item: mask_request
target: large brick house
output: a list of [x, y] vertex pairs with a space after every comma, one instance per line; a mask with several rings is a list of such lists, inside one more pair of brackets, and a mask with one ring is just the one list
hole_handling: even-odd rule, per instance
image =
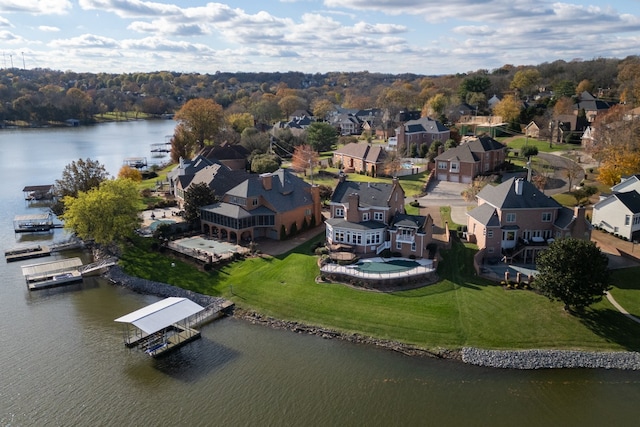
[[374, 256], [386, 249], [400, 254], [404, 257], [422, 258], [427, 256], [426, 245], [431, 242], [433, 221], [430, 216], [407, 215], [404, 210], [404, 191], [396, 178], [390, 183], [349, 182], [343, 174], [329, 202], [330, 218], [326, 220], [326, 237], [329, 248], [339, 250], [347, 249], [361, 256]]
[[395, 130], [397, 141], [397, 147], [399, 152], [407, 152], [414, 144], [418, 149], [423, 145], [429, 146], [435, 141], [446, 142], [450, 137], [450, 130], [442, 123], [429, 117], [423, 117], [416, 120], [409, 120]]
[[318, 187], [310, 185], [287, 169], [280, 169], [272, 173], [252, 175], [225, 193], [219, 202], [201, 208], [201, 227], [204, 234], [240, 244], [260, 238], [279, 240], [288, 236], [296, 230], [300, 231], [319, 224], [321, 220], [321, 202]]
[[476, 176], [490, 173], [501, 167], [504, 163], [506, 155], [506, 146], [487, 135], [470, 138], [459, 145], [448, 150], [439, 155], [435, 158], [436, 168], [436, 176], [438, 180], [456, 182], [471, 183]]
[[477, 196], [478, 206], [467, 213], [467, 235], [469, 240], [476, 243], [480, 249], [485, 249], [485, 258], [498, 259], [505, 257], [509, 259], [519, 259], [525, 262], [533, 262], [538, 252], [546, 248], [553, 239], [571, 237], [590, 240], [591, 227], [585, 216], [585, 207], [577, 207], [573, 210], [563, 206], [537, 189], [533, 184], [521, 178], [512, 178], [496, 186], [486, 185]]
[[345, 173], [365, 173], [371, 176], [376, 176], [379, 172], [386, 158], [386, 153], [382, 146], [365, 143], [350, 143], [333, 152], [333, 164], [341, 166]]

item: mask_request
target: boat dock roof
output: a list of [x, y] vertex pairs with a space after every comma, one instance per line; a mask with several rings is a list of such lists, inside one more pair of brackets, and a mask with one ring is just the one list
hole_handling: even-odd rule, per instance
[[29, 289], [34, 290], [57, 286], [76, 281], [82, 280], [82, 276], [78, 269], [83, 265], [82, 260], [76, 257], [67, 259], [22, 266], [22, 271]]
[[41, 213], [37, 214], [33, 214], [17, 215], [14, 218], [14, 222], [31, 221], [46, 221], [51, 220], [52, 215], [49, 213]]
[[205, 309], [203, 307], [185, 298], [173, 297], [169, 297], [114, 320], [117, 322], [131, 324], [148, 334], [152, 334], [187, 318]]

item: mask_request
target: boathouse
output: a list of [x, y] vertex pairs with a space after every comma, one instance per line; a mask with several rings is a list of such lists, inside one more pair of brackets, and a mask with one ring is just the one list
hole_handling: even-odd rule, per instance
[[55, 287], [80, 281], [82, 280], [82, 275], [79, 269], [83, 264], [80, 258], [75, 257], [56, 261], [28, 265], [22, 266], [22, 271], [26, 281], [29, 290], [37, 290], [47, 288]]
[[30, 232], [49, 231], [55, 228], [53, 221], [53, 217], [51, 213], [39, 213], [41, 214], [19, 215], [15, 216], [13, 223], [15, 232]]
[[46, 185], [38, 185], [24, 186], [23, 191], [25, 200], [32, 201], [46, 200], [50, 200], [54, 199], [54, 185], [50, 184]]
[[144, 351], [152, 357], [156, 357], [200, 337], [200, 332], [190, 327], [200, 321], [199, 316], [205, 311], [203, 307], [186, 298], [170, 297], [115, 319], [115, 322], [122, 323], [124, 327], [123, 332], [124, 342], [127, 347], [136, 347]]

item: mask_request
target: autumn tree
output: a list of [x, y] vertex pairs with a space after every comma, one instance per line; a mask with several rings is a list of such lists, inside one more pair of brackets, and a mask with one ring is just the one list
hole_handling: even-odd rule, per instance
[[307, 100], [299, 96], [290, 95], [282, 98], [278, 103], [278, 105], [286, 117], [288, 117], [297, 110], [305, 110], [308, 108], [308, 104]]
[[307, 143], [315, 150], [319, 152], [331, 150], [334, 145], [336, 144], [338, 137], [336, 129], [328, 123], [320, 122], [313, 122], [307, 129]]
[[306, 169], [309, 168], [311, 177], [313, 174], [313, 169], [318, 163], [318, 152], [310, 145], [305, 144], [296, 147], [293, 154], [292, 163], [293, 168], [298, 171], [302, 171], [306, 174]]
[[540, 73], [536, 68], [529, 68], [517, 71], [514, 75], [513, 79], [510, 85], [510, 89], [515, 89], [521, 93], [527, 95], [533, 91], [536, 87], [541, 78]]
[[328, 116], [330, 112], [334, 110], [335, 108], [332, 102], [327, 99], [319, 99], [313, 103], [312, 107], [313, 111], [312, 111], [314, 116], [319, 119], [324, 119]]
[[501, 101], [494, 106], [493, 113], [498, 116], [501, 116], [504, 122], [511, 123], [516, 121], [520, 113], [521, 108], [519, 103], [518, 103], [513, 95], [506, 95]]
[[142, 174], [138, 169], [130, 167], [131, 166], [125, 165], [120, 168], [118, 175], [118, 178], [129, 179], [130, 179], [135, 182], [139, 182], [142, 181]]
[[569, 97], [560, 97], [556, 102], [553, 108], [553, 117], [557, 117], [561, 115], [566, 115], [573, 114], [574, 106], [574, 101]]
[[568, 180], [570, 192], [573, 188], [573, 183], [577, 180], [581, 179], [584, 175], [584, 171], [582, 167], [578, 164], [572, 161], [565, 170], [564, 173]]
[[224, 116], [222, 106], [211, 99], [196, 98], [187, 101], [175, 115], [175, 119], [179, 122], [179, 129], [177, 129], [172, 140], [172, 147], [174, 143], [181, 145], [183, 151], [190, 157], [202, 148], [207, 144], [213, 144], [215, 136], [222, 127], [224, 122]]
[[640, 105], [640, 56], [631, 56], [626, 58], [619, 65], [617, 78], [620, 84], [621, 101], [630, 105], [635, 106]]
[[184, 219], [189, 222], [194, 221], [200, 218], [200, 210], [202, 207], [215, 203], [215, 192], [204, 182], [199, 183], [190, 185], [184, 193]]
[[68, 196], [64, 198], [65, 211], [62, 217], [65, 228], [71, 231], [83, 240], [92, 240], [99, 244], [106, 245], [119, 242], [133, 235], [135, 229], [139, 227], [140, 219], [138, 214], [139, 194], [135, 182], [129, 179], [103, 180], [98, 187], [91, 188], [87, 191], [80, 191], [76, 197]]
[[226, 118], [226, 123], [236, 132], [241, 135], [245, 128], [254, 127], [254, 120], [253, 116], [249, 113], [245, 112], [246, 113], [237, 113], [229, 114]]
[[384, 160], [382, 167], [384, 174], [389, 176], [396, 177], [398, 171], [402, 170], [402, 159], [400, 155], [395, 151], [391, 151], [393, 152], [389, 152]]
[[569, 238], [562, 238], [551, 243], [548, 248], [540, 253], [536, 260], [536, 266], [539, 273], [535, 277], [535, 287], [544, 295], [553, 300], [558, 300], [564, 303], [566, 311], [573, 307], [579, 311], [596, 302], [601, 301], [611, 284], [610, 272], [608, 268], [608, 258], [592, 241]]

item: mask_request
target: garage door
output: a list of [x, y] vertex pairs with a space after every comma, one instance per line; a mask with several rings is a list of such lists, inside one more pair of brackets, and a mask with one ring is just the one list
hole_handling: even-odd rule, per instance
[[459, 182], [459, 177], [460, 179], [459, 175], [452, 175], [449, 177], [449, 181], [452, 182]]
[[467, 176], [463, 176], [462, 178], [462, 182], [467, 184], [472, 182], [472, 181], [471, 177]]
[[437, 178], [439, 179], [437, 180], [443, 181], [447, 181], [447, 177], [448, 178], [446, 173], [442, 173], [444, 174], [438, 174]]

